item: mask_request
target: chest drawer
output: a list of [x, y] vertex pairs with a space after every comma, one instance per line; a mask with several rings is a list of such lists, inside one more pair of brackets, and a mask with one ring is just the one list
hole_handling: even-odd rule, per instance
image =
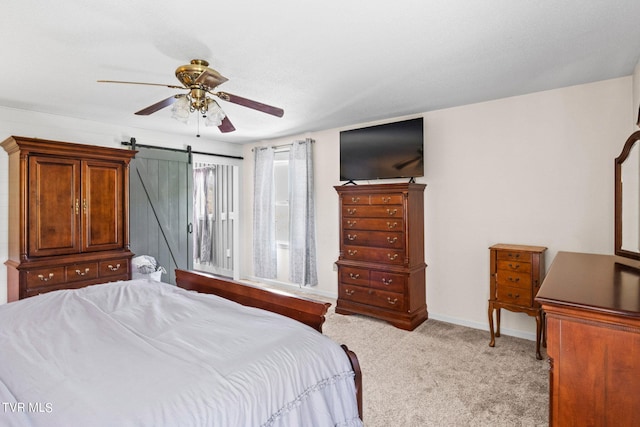
[[116, 259], [114, 260], [101, 261], [99, 267], [99, 273], [100, 277], [107, 277], [121, 275], [128, 275], [129, 271], [129, 263], [128, 259]]
[[402, 205], [403, 201], [403, 194], [373, 194], [370, 196], [371, 204], [374, 205]]
[[344, 244], [349, 245], [353, 245], [372, 246], [390, 248], [397, 248], [402, 249], [404, 246], [404, 234], [400, 232], [374, 231], [361, 232], [353, 231], [348, 231], [344, 233]]
[[65, 275], [65, 267], [62, 266], [58, 267], [50, 267], [28, 270], [26, 272], [27, 288], [36, 288], [54, 285], [66, 282]]
[[531, 289], [531, 275], [527, 273], [514, 272], [510, 271], [498, 270], [496, 276], [496, 280], [498, 287], [504, 286], [515, 287], [525, 289]]
[[383, 271], [371, 271], [370, 276], [370, 286], [374, 288], [380, 289], [392, 292], [404, 292], [407, 281], [406, 275], [391, 273]]
[[532, 300], [532, 294], [531, 289], [526, 289], [514, 287], [506, 286], [498, 286], [497, 291], [497, 299], [502, 302], [509, 303], [517, 305], [526, 306], [531, 306]]
[[340, 283], [359, 285], [360, 286], [369, 286], [369, 270], [349, 267], [340, 267]]
[[506, 250], [502, 250], [497, 252], [497, 256], [496, 257], [498, 261], [504, 260], [507, 261], [517, 261], [531, 263], [532, 259], [532, 254], [529, 252], [510, 251]]
[[356, 206], [350, 205], [348, 206], [343, 206], [342, 211], [342, 215], [344, 218], [355, 217], [371, 217], [394, 218], [403, 218], [403, 209], [401, 205], [387, 206]]
[[405, 298], [403, 294], [357, 286], [344, 285], [339, 287], [339, 298], [359, 303], [378, 307], [392, 310], [403, 311], [405, 310]]
[[378, 219], [368, 218], [364, 219], [350, 218], [343, 218], [342, 222], [344, 234], [351, 230], [365, 230], [396, 231], [402, 232], [404, 228], [404, 223], [402, 219]]
[[66, 277], [69, 282], [91, 279], [94, 279], [98, 277], [98, 264], [94, 262], [92, 263], [87, 263], [70, 265], [66, 267]]
[[343, 255], [345, 259], [360, 261], [376, 262], [388, 264], [400, 265], [404, 264], [405, 260], [404, 251], [390, 248], [389, 249], [383, 248], [377, 248], [357, 246], [349, 246], [345, 245]]
[[527, 262], [518, 261], [510, 260], [497, 260], [497, 269], [508, 272], [531, 273], [531, 263]]

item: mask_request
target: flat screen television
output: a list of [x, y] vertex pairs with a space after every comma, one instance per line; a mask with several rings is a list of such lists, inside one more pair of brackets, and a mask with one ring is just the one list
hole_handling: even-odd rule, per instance
[[423, 117], [414, 119], [350, 130], [340, 132], [340, 181], [349, 181], [400, 178], [407, 177], [411, 178], [424, 176], [423, 141], [424, 136]]

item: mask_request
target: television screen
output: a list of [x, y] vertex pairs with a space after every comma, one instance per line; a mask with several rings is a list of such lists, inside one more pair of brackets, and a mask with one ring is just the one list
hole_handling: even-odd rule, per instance
[[424, 175], [423, 148], [423, 117], [403, 121], [350, 130], [340, 132], [340, 180], [344, 181], [365, 180], [410, 177], [420, 177]]

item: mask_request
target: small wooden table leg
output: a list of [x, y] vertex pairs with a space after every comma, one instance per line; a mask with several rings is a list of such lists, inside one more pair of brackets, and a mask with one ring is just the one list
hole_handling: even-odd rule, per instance
[[488, 314], [489, 322], [489, 326], [491, 339], [489, 345], [490, 347], [494, 347], [495, 345], [494, 321], [493, 318], [494, 307], [493, 306], [493, 302], [489, 302]]
[[496, 315], [497, 325], [495, 337], [500, 337], [500, 333], [501, 315], [501, 307], [498, 307], [496, 310]]
[[542, 314], [540, 310], [535, 316], [536, 322], [536, 357], [538, 360], [542, 360], [540, 349], [542, 330]]

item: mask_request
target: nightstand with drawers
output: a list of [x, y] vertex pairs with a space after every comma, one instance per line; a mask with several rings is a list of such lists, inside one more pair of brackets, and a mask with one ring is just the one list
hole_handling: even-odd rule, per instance
[[[544, 278], [545, 270], [544, 254], [547, 248], [538, 246], [503, 244], [497, 244], [490, 247], [490, 295], [488, 307], [489, 326], [491, 335], [490, 346], [495, 347], [495, 337], [500, 337], [500, 314], [502, 308], [515, 312], [522, 312], [536, 318], [536, 359], [542, 359], [540, 349], [543, 327], [543, 315], [541, 307], [534, 299]], [[496, 319], [496, 329], [494, 333], [494, 310]]]

